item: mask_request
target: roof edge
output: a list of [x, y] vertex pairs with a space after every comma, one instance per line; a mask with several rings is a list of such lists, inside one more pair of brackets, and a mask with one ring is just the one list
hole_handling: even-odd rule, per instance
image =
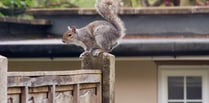
[[[209, 39], [156, 39], [158, 40], [152, 39], [137, 39], [135, 40], [122, 40], [120, 45], [111, 52], [113, 54], [119, 57], [124, 57], [145, 56], [184, 56], [191, 55], [189, 56], [196, 55], [209, 55]], [[46, 40], [39, 41], [41, 40], [36, 40], [37, 43], [29, 41], [24, 41], [21, 43], [20, 41], [15, 43], [15, 42], [11, 43], [5, 42], [5, 44], [1, 43], [0, 46], [0, 54], [9, 57], [21, 58], [24, 57], [28, 58], [33, 57], [37, 58], [44, 57], [54, 58], [55, 57], [79, 57], [79, 56], [83, 51], [83, 49], [74, 45], [65, 45], [59, 41], [61, 39], [56, 39], [51, 41], [49, 40], [44, 41]], [[55, 41], [58, 40], [57, 42]]]
[[[179, 7], [149, 7], [131, 8], [124, 8], [120, 9], [119, 14], [124, 15], [133, 15], [144, 14], [148, 15], [152, 14], [156, 15], [163, 14], [192, 14], [205, 13], [209, 13], [209, 7], [207, 6], [183, 6]], [[36, 9], [32, 8], [34, 9], [28, 9], [27, 12], [34, 15], [69, 15], [73, 14], [84, 15], [93, 15], [97, 14], [97, 11], [93, 8], [34, 8]]]

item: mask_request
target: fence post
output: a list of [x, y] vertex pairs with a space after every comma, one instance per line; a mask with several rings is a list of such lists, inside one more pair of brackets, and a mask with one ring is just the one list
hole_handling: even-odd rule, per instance
[[115, 56], [111, 54], [107, 53], [103, 53], [101, 54], [97, 57], [92, 56], [89, 52], [88, 54], [84, 55], [81, 59], [81, 68], [84, 69], [101, 69], [102, 71], [102, 103], [115, 103], [115, 98], [114, 94], [115, 92], [114, 85], [115, 87]]
[[0, 99], [1, 103], [7, 103], [7, 69], [8, 71], [7, 65], [8, 63], [7, 58], [0, 55]]

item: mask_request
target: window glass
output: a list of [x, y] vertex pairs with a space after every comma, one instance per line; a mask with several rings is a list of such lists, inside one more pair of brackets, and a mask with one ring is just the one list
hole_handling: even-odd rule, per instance
[[186, 102], [189, 103], [203, 103], [201, 102]]
[[170, 103], [185, 103], [183, 102], [167, 102]]
[[[168, 99], [184, 99], [184, 77], [168, 77]], [[169, 103], [173, 103], [175, 102], [171, 102]]]
[[[186, 77], [186, 82], [187, 88], [186, 92], [187, 91], [186, 95], [187, 93], [187, 99], [202, 99], [202, 87], [201, 89], [202, 85], [202, 82], [201, 77]], [[187, 102], [190, 103], [194, 103], [192, 102]]]

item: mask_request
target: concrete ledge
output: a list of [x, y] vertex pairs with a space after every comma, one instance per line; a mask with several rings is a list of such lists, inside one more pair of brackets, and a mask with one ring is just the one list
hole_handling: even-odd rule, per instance
[[[123, 8], [120, 10], [120, 14], [123, 15], [129, 15], [146, 14], [179, 14], [192, 14], [205, 13], [209, 13], [209, 7], [205, 6], [192, 6], [190, 7], [151, 7], [133, 8]], [[29, 13], [35, 15], [73, 15], [77, 14], [80, 15], [93, 15], [97, 14], [96, 10], [93, 8], [73, 8], [55, 9], [42, 8], [40, 9], [30, 9], [26, 11]]]

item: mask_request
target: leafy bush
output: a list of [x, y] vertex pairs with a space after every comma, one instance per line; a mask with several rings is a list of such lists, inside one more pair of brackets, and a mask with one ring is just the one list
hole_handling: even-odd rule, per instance
[[95, 0], [33, 0], [31, 1], [35, 1], [32, 6], [32, 7], [39, 8], [80, 8], [78, 7], [86, 8], [90, 8], [94, 7]]
[[18, 8], [26, 8], [32, 6], [32, 0], [2, 0], [4, 1], [0, 1], [0, 8], [13, 8], [11, 9]]
[[96, 0], [1, 0], [0, 3], [0, 8], [73, 8], [77, 7], [90, 8], [94, 7], [95, 1]]

